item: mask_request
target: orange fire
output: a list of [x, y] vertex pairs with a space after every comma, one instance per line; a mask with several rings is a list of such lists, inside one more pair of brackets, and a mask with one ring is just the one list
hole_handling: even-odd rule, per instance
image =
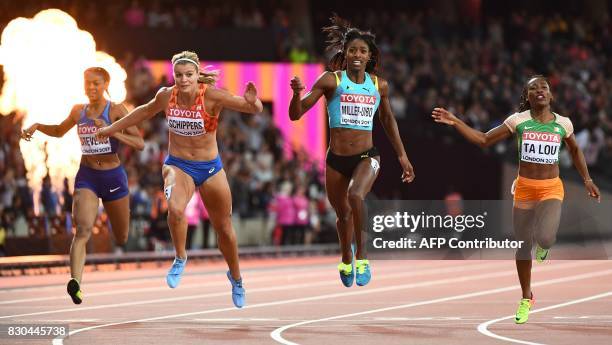
[[[113, 102], [122, 102], [126, 95], [125, 82], [127, 74], [111, 55], [96, 50], [96, 44], [91, 34], [78, 28], [76, 21], [69, 14], [57, 9], [49, 9], [40, 12], [32, 18], [16, 18], [7, 25], [0, 38], [0, 63], [3, 67], [5, 78], [0, 98], [0, 114], [8, 114], [14, 110], [25, 115], [23, 126], [25, 128], [36, 122], [47, 124], [59, 124], [67, 117], [73, 104], [88, 102], [83, 90], [83, 71], [90, 66], [99, 66], [108, 70], [111, 76], [109, 91]], [[31, 141], [20, 140], [20, 146], [28, 173], [28, 180], [36, 198], [39, 193], [42, 179], [48, 172], [56, 191], [61, 191], [63, 178], [68, 177], [72, 184], [80, 159], [80, 146], [75, 127], [62, 138], [53, 138], [39, 132], [35, 133]]]

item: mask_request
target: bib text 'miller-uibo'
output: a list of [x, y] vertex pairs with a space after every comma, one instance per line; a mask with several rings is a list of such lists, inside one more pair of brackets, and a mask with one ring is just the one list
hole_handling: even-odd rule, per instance
[[532, 118], [529, 110], [524, 112], [513, 114], [503, 122], [512, 132], [517, 134], [518, 138], [519, 152], [519, 160], [526, 162], [540, 164], [556, 164], [559, 159], [559, 154], [564, 138], [568, 138], [573, 132], [573, 126], [569, 118], [555, 114], [555, 120], [546, 123], [542, 123]]

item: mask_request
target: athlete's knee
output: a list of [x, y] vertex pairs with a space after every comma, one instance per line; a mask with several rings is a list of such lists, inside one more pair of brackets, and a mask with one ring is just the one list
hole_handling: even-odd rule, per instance
[[348, 198], [349, 202], [351, 205], [355, 205], [363, 202], [365, 197], [363, 193], [352, 188], [349, 188], [348, 193]]
[[183, 219], [184, 215], [184, 208], [179, 206], [175, 203], [170, 201], [168, 204], [168, 216], [174, 220], [179, 221]]
[[220, 233], [225, 234], [233, 233], [232, 221], [230, 216], [225, 216], [227, 217], [221, 217], [211, 222], [212, 226]]
[[346, 223], [352, 220], [352, 209], [349, 207], [345, 208], [344, 208], [336, 210], [336, 214], [338, 222], [345, 223]]
[[236, 241], [236, 236], [232, 226], [231, 221], [227, 222], [220, 222], [222, 223], [215, 225], [214, 223], [213, 226], [217, 233], [218, 240], [219, 242]]
[[518, 260], [531, 260], [532, 257], [533, 241], [531, 236], [522, 236], [525, 238], [519, 238], [519, 236], [516, 236], [516, 240], [522, 242], [520, 248], [518, 248], [515, 254], [515, 258]]
[[556, 236], [553, 234], [538, 234], [536, 239], [539, 246], [545, 249], [547, 249], [551, 248], [556, 241]]
[[531, 260], [532, 258], [532, 249], [531, 251], [532, 246], [530, 244], [524, 243], [523, 242], [523, 246], [516, 251], [515, 255], [515, 259], [520, 260]]
[[75, 240], [88, 240], [90, 237], [92, 232], [92, 228], [91, 226], [77, 225], [76, 227], [76, 231], [74, 237]]

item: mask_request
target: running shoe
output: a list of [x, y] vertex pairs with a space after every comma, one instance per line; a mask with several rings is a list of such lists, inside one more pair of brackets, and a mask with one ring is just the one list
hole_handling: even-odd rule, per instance
[[81, 304], [82, 302], [82, 291], [81, 293], [79, 282], [74, 278], [73, 278], [68, 282], [67, 287], [67, 291], [71, 298], [74, 304]]
[[364, 286], [368, 284], [371, 278], [371, 272], [370, 267], [369, 260], [365, 259], [360, 259], [362, 260], [356, 260], [356, 276], [355, 281], [358, 286]]
[[355, 276], [352, 263], [348, 264], [344, 264], [342, 261], [338, 266], [341, 281], [345, 287], [350, 287], [353, 285], [354, 277]]
[[186, 264], [187, 259], [182, 259], [175, 257], [174, 261], [167, 275], [167, 283], [170, 288], [176, 288], [179, 283]]
[[532, 293], [530, 298], [524, 298], [520, 300], [518, 309], [517, 310], [515, 318], [515, 323], [518, 324], [524, 324], [528, 319], [530, 310], [535, 303], [535, 301]]
[[230, 271], [227, 271], [227, 276], [232, 286], [232, 300], [234, 304], [237, 308], [242, 308], [245, 304], [245, 290], [242, 285], [242, 279], [235, 280], [231, 275]]
[[543, 262], [547, 259], [549, 255], [550, 249], [546, 249], [542, 248], [538, 245], [536, 245], [536, 260], [538, 263], [542, 263]]
[[354, 263], [355, 251], [355, 245], [351, 243], [351, 263], [345, 265], [342, 261], [338, 266], [339, 274], [340, 274], [340, 278], [342, 282], [345, 287], [352, 287], [355, 275]]

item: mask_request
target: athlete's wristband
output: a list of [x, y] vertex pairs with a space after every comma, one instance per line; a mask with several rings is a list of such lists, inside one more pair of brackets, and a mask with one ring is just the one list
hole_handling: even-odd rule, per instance
[[589, 182], [593, 182], [593, 181], [590, 177], [589, 179], [585, 179], [584, 182], [585, 183]]

